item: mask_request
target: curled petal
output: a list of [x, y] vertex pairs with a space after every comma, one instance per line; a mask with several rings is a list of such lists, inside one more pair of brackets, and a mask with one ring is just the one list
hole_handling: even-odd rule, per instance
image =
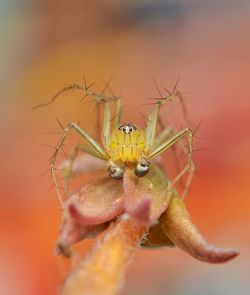
[[150, 171], [147, 176], [141, 177], [137, 177], [132, 169], [127, 168], [124, 174], [124, 178], [123, 182], [124, 186], [124, 202], [125, 212], [127, 213], [138, 222], [145, 225], [149, 225], [157, 221], [160, 216], [166, 209], [168, 205], [170, 199], [170, 195], [167, 190], [168, 182], [163, 173], [159, 168], [154, 165], [150, 166]]
[[121, 219], [108, 229], [104, 237], [96, 243], [96, 245], [89, 254], [74, 272], [73, 271], [66, 280], [62, 289], [61, 295], [79, 295], [86, 294], [97, 295], [101, 294], [103, 295], [118, 294], [124, 281], [124, 277], [128, 264], [133, 256], [133, 254], [139, 244], [145, 229], [132, 221], [133, 220], [127, 220]]
[[101, 232], [106, 228], [108, 224], [104, 224], [91, 226], [81, 226], [75, 219], [71, 217], [67, 211], [67, 209], [66, 208], [63, 216], [63, 220], [60, 232], [60, 235], [56, 245], [56, 251], [58, 255], [62, 254], [67, 257], [70, 257], [72, 253], [70, 247], [75, 243], [86, 238], [89, 238], [94, 237]]
[[77, 222], [79, 224], [87, 226], [88, 225], [95, 225], [104, 223], [111, 220], [118, 215], [122, 213], [123, 209], [123, 187], [121, 181], [107, 177], [93, 183], [86, 185], [80, 190], [71, 196], [65, 204], [65, 207], [69, 209], [70, 214]]
[[78, 225], [71, 225], [73, 226], [64, 227], [61, 231], [60, 236], [56, 244], [56, 254], [58, 255], [62, 254], [67, 257], [71, 257], [72, 253], [72, 252], [70, 247], [76, 242], [82, 239], [84, 239], [87, 234], [87, 229], [85, 229], [81, 230]]
[[183, 200], [174, 192], [167, 210], [163, 215], [161, 219], [161, 224], [164, 231], [167, 236], [174, 244], [188, 253], [192, 256], [202, 261], [205, 261], [211, 263], [220, 263], [225, 262], [233, 258], [240, 253], [235, 249], [227, 248], [220, 248], [210, 244], [203, 238], [196, 227], [191, 221], [191, 220]]

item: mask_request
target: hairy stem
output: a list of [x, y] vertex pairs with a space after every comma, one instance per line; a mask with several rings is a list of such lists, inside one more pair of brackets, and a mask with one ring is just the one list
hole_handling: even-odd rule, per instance
[[99, 294], [106, 295], [111, 295], [118, 294], [122, 286], [127, 267], [136, 249], [140, 242], [145, 231], [144, 227], [138, 225], [131, 220], [123, 220], [121, 219], [114, 224], [107, 232], [103, 238], [98, 242], [92, 251], [83, 261], [80, 265], [67, 279], [62, 289], [61, 295], [80, 295], [84, 294], [99, 295]]

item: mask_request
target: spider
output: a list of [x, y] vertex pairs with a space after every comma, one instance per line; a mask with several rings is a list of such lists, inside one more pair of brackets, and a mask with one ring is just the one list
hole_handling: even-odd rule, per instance
[[[166, 96], [158, 99], [153, 108], [149, 114], [145, 130], [132, 123], [120, 123], [121, 113], [121, 98], [112, 93], [112, 96], [105, 96], [103, 91], [97, 94], [89, 89], [94, 83], [88, 86], [84, 77], [84, 85], [74, 84], [65, 87], [55, 95], [47, 102], [34, 106], [33, 109], [39, 108], [50, 104], [58, 98], [64, 92], [74, 89], [82, 91], [86, 94], [84, 97], [89, 96], [93, 97], [97, 104], [102, 106], [103, 118], [101, 141], [100, 143], [95, 139], [84, 129], [77, 122], [71, 122], [66, 126], [51, 158], [50, 167], [57, 195], [62, 208], [64, 203], [60, 191], [55, 171], [56, 169], [56, 159], [59, 151], [62, 147], [72, 128], [88, 143], [88, 147], [78, 142], [73, 148], [70, 154], [69, 167], [68, 171], [70, 171], [79, 151], [82, 151], [96, 158], [106, 161], [108, 167], [107, 171], [111, 177], [118, 180], [122, 178], [126, 167], [133, 167], [136, 177], [142, 177], [146, 175], [150, 168], [150, 162], [159, 156], [168, 149], [187, 136], [188, 142], [187, 162], [184, 167], [171, 182], [171, 186], [181, 179], [185, 173], [189, 173], [182, 196], [186, 194], [192, 178], [195, 168], [192, 158], [192, 150], [193, 132], [188, 127], [176, 132], [174, 128], [168, 127], [167, 128], [162, 125], [160, 114], [160, 110], [162, 106], [177, 96], [183, 103], [181, 94], [175, 89]], [[159, 123], [163, 130], [157, 135], [157, 127]], [[111, 107], [111, 103], [115, 103], [114, 114], [112, 114]], [[182, 104], [184, 114], [184, 108]]]

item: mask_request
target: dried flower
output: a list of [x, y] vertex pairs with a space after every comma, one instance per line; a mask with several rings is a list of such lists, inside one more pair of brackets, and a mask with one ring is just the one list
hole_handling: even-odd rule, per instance
[[219, 248], [208, 243], [202, 236], [192, 222], [184, 203], [175, 190], [168, 190], [168, 181], [160, 167], [154, 163], [147, 175], [140, 178], [136, 177], [133, 170], [128, 168], [125, 171], [123, 180], [117, 180], [107, 177], [86, 185], [68, 199], [65, 206], [61, 231], [57, 246], [58, 252], [69, 255], [71, 246], [78, 241], [95, 236], [106, 229], [105, 234], [97, 241], [96, 245], [92, 251], [66, 281], [62, 290], [62, 295], [99, 294], [117, 294], [122, 286], [125, 271], [134, 251], [138, 246], [149, 247], [177, 246], [199, 260], [211, 263], [220, 263], [228, 261], [238, 255], [238, 251], [234, 249], [227, 249]]

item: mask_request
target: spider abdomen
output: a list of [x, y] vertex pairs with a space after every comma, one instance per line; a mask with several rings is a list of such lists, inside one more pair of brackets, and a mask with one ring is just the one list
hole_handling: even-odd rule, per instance
[[111, 132], [109, 151], [110, 157], [112, 161], [133, 162], [137, 162], [140, 158], [145, 149], [145, 135], [143, 130], [138, 128], [134, 129], [130, 132], [127, 132], [126, 129], [122, 130], [117, 128], [118, 129], [114, 129], [112, 133]]

